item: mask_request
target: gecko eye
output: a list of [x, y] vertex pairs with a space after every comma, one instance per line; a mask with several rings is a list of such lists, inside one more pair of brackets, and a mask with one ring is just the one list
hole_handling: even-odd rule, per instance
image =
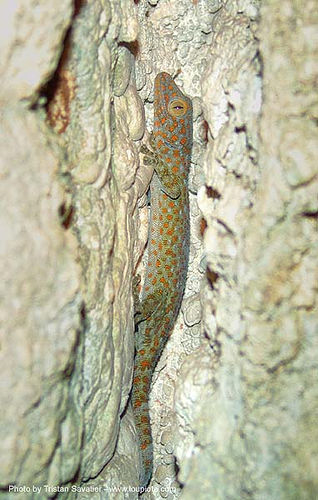
[[185, 99], [178, 98], [170, 101], [168, 105], [168, 112], [171, 116], [176, 117], [180, 117], [185, 115], [188, 109], [188, 105]]

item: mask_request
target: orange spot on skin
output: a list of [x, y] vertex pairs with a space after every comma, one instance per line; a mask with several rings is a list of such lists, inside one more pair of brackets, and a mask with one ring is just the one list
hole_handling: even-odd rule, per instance
[[161, 124], [164, 124], [166, 122], [166, 118], [164, 116], [161, 120]]
[[154, 126], [158, 128], [160, 127], [160, 123], [157, 119], [154, 123]]
[[167, 232], [167, 233], [170, 237], [172, 235], [174, 230], [173, 229], [169, 229]]
[[161, 266], [161, 262], [158, 258], [156, 261], [156, 267], [160, 267]]
[[179, 151], [180, 150], [174, 150], [173, 153], [174, 157], [178, 158], [180, 154]]
[[140, 407], [141, 405], [142, 404], [140, 400], [136, 400], [134, 404], [135, 407]]
[[172, 208], [175, 206], [175, 203], [172, 201], [169, 202], [169, 207]]
[[149, 361], [145, 360], [144, 360], [140, 363], [142, 368], [148, 368], [150, 365]]
[[174, 135], [171, 137], [171, 139], [174, 143], [175, 142], [178, 140], [178, 136]]
[[169, 226], [169, 225], [166, 221], [164, 224], [165, 229], [166, 228], [170, 227]]
[[186, 130], [184, 126], [180, 129], [180, 133], [184, 135], [186, 132]]
[[177, 174], [179, 170], [178, 167], [174, 166], [172, 169], [172, 172]]
[[166, 283], [166, 281], [164, 277], [161, 277], [160, 280], [161, 283]]
[[139, 350], [138, 352], [140, 355], [144, 355], [145, 354], [145, 350], [143, 349]]
[[157, 279], [155, 278], [153, 278], [152, 283], [154, 286], [157, 282]]
[[167, 217], [168, 220], [172, 220], [173, 216], [170, 214], [168, 214]]
[[184, 145], [187, 143], [187, 140], [184, 136], [180, 141], [181, 144]]

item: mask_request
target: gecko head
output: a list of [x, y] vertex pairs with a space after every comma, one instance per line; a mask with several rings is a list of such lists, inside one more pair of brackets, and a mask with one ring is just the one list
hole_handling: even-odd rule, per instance
[[191, 154], [192, 144], [192, 124], [193, 120], [192, 105], [190, 98], [184, 95], [168, 73], [160, 73], [155, 77], [154, 98], [154, 134], [156, 145], [160, 155], [161, 151], [166, 158], [170, 151], [174, 160], [180, 155], [182, 165], [183, 164], [182, 157], [187, 157]]

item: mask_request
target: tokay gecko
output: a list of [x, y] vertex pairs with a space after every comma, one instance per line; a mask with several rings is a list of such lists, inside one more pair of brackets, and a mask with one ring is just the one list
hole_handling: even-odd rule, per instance
[[192, 101], [182, 93], [168, 73], [160, 73], [155, 77], [154, 92], [154, 126], [150, 141], [151, 151], [143, 145], [142, 151], [145, 155], [143, 163], [154, 165], [154, 172], [150, 185], [150, 216], [148, 242], [148, 259], [146, 267], [141, 304], [138, 300], [136, 289], [139, 280], [135, 277], [135, 317], [138, 328], [135, 345], [136, 349], [132, 395], [132, 403], [139, 441], [142, 460], [142, 471], [140, 479], [140, 486], [145, 488], [151, 479], [153, 464], [153, 451], [148, 403], [152, 376], [157, 362], [170, 335], [179, 311], [186, 281], [189, 250], [189, 203], [187, 183], [191, 157], [192, 143]]

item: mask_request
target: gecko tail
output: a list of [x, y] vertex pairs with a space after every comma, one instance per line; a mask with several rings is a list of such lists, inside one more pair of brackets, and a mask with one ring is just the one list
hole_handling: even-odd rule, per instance
[[148, 402], [144, 395], [144, 388], [139, 387], [139, 383], [135, 383], [132, 392], [132, 403], [134, 416], [139, 444], [140, 468], [139, 482], [140, 492], [141, 494], [147, 487], [151, 479], [153, 468], [153, 448], [151, 430], [149, 410]]
[[141, 469], [139, 483], [140, 490], [143, 491], [146, 489], [149, 484], [150, 480], [152, 476], [153, 468], [153, 449], [152, 445], [148, 445], [146, 449], [142, 450], [141, 451]]
[[153, 445], [152, 441], [149, 408], [146, 402], [139, 407], [135, 413], [135, 417], [139, 444], [140, 468], [139, 485], [141, 492], [145, 490], [149, 484], [152, 476], [153, 468]]

